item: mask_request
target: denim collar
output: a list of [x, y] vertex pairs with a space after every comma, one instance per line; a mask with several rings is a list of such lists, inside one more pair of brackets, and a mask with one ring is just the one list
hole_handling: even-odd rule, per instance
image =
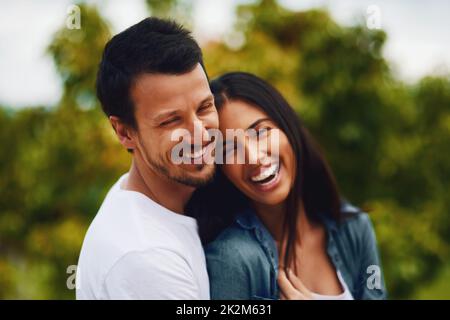
[[270, 233], [256, 214], [252, 208], [248, 207], [237, 214], [236, 219], [237, 224], [243, 228], [253, 232], [271, 261], [272, 267], [276, 275], [279, 263], [278, 260], [278, 252], [275, 241]]
[[[252, 208], [248, 207], [239, 213], [236, 217], [236, 221], [239, 225], [245, 229], [249, 230], [254, 229], [266, 229], [265, 227]], [[327, 214], [323, 213], [319, 213], [318, 215], [328, 231], [337, 231], [338, 227], [337, 222], [333, 219]]]
[[[251, 207], [249, 207], [237, 214], [236, 219], [237, 224], [242, 228], [254, 233], [258, 242], [259, 242], [270, 262], [273, 274], [275, 275], [274, 279], [277, 278], [279, 263], [278, 251], [275, 240]], [[324, 214], [319, 214], [320, 219], [323, 221], [328, 235], [327, 247], [327, 251], [333, 262], [337, 270], [342, 270], [343, 268], [341, 259], [339, 258], [339, 254], [334, 239], [337, 234], [338, 226], [337, 222], [328, 215]], [[276, 297], [278, 294], [278, 286], [275, 279], [275, 283], [273, 285], [277, 288]]]
[[[319, 213], [318, 215], [325, 227], [327, 234], [327, 253], [337, 271], [340, 271], [353, 295], [358, 294], [355, 290], [355, 283], [356, 279], [355, 272], [351, 267], [354, 259], [350, 256], [347, 249], [342, 245], [341, 238], [348, 236], [346, 232], [344, 236], [341, 227], [341, 223], [335, 221], [331, 215], [324, 213]], [[236, 214], [235, 222], [238, 226], [254, 234], [256, 239], [263, 249], [270, 262], [273, 274], [275, 274], [273, 286], [277, 288], [276, 278], [279, 266], [277, 245], [272, 236], [259, 218], [256, 213], [250, 206]], [[360, 209], [351, 205], [347, 202], [343, 202], [341, 206], [341, 211], [345, 217], [347, 215], [351, 216], [357, 213], [361, 213]], [[277, 291], [274, 296], [277, 296]]]
[[254, 211], [254, 210], [249, 207], [247, 207], [247, 208], [238, 213], [236, 217], [236, 221], [239, 225], [245, 229], [249, 230], [258, 228], [263, 227], [263, 225], [261, 221], [256, 215]]
[[[251, 207], [247, 207], [247, 208], [238, 213], [235, 220], [239, 226], [254, 233], [256, 237], [268, 256], [271, 262], [273, 270], [277, 272], [279, 266], [278, 251], [276, 244], [272, 236], [268, 230]], [[324, 213], [319, 213], [318, 216], [324, 224], [328, 235], [327, 251], [332, 256], [335, 263], [337, 266], [339, 263], [336, 253], [336, 248], [334, 243], [334, 239], [338, 229], [338, 223], [331, 217]]]
[[325, 213], [319, 213], [318, 215], [321, 220], [324, 224], [328, 232], [334, 231], [333, 232], [337, 231], [338, 227], [338, 225], [336, 221], [327, 214]]

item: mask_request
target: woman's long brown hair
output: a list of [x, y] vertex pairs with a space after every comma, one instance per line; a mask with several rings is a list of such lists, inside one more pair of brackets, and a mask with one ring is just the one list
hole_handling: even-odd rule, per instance
[[[296, 160], [296, 175], [293, 187], [286, 200], [286, 208], [284, 224], [284, 230], [286, 234], [286, 242], [283, 262], [286, 269], [295, 259], [295, 245], [300, 207], [301, 203], [309, 220], [319, 222], [319, 214], [327, 215], [339, 223], [342, 221], [341, 199], [335, 178], [322, 152], [291, 106], [275, 88], [265, 81], [251, 74], [242, 72], [235, 72], [225, 74], [209, 83], [215, 98], [215, 105], [219, 109], [230, 100], [237, 100], [246, 102], [259, 108], [267, 114], [286, 135], [292, 147]], [[214, 239], [220, 232], [234, 221], [235, 214], [249, 205], [249, 201], [222, 173], [218, 167], [214, 180], [211, 184], [196, 191], [187, 207], [187, 212], [198, 220], [200, 236], [204, 245]]]

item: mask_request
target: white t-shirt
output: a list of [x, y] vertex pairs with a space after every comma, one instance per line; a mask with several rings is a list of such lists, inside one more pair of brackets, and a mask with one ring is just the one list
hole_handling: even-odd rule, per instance
[[344, 292], [338, 295], [323, 295], [315, 293], [312, 293], [312, 296], [313, 300], [354, 300], [352, 295], [340, 272], [341, 271], [337, 271], [337, 275], [342, 287], [343, 287], [344, 291]]
[[199, 237], [197, 223], [195, 219], [171, 211], [158, 204], [143, 194], [138, 192], [121, 189], [122, 182], [129, 176], [125, 174], [112, 187], [88, 230], [84, 240], [79, 259], [76, 282], [77, 286], [76, 295], [78, 299], [210, 299], [208, 278], [204, 253]]

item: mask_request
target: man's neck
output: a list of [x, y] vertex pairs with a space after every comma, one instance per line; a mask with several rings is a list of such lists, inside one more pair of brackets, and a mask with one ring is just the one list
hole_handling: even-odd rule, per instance
[[162, 206], [174, 212], [182, 214], [184, 213], [184, 208], [187, 203], [194, 192], [195, 188], [184, 185], [172, 180], [169, 178], [155, 172], [149, 168], [142, 169], [138, 167], [133, 160], [129, 173], [127, 181], [124, 184], [123, 188], [127, 190], [139, 192], [145, 195]]

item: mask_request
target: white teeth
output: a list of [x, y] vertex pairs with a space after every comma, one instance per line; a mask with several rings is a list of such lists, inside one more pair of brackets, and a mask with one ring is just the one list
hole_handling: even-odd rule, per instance
[[203, 148], [193, 153], [189, 152], [185, 152], [184, 155], [185, 158], [190, 158], [194, 159], [202, 157], [205, 153], [206, 152], [206, 148]]
[[256, 176], [251, 177], [251, 180], [254, 182], [258, 182], [263, 180], [276, 173], [277, 173], [279, 167], [279, 163], [274, 163], [269, 167], [267, 168], [262, 171]]

